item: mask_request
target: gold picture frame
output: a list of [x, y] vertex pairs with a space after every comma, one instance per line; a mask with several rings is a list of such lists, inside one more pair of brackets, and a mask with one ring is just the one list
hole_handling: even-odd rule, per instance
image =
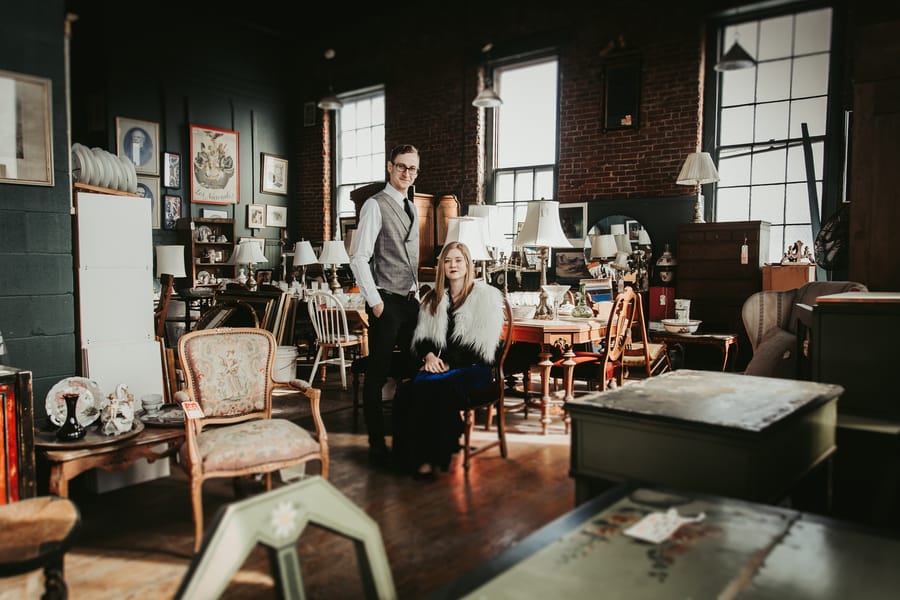
[[116, 117], [117, 156], [129, 159], [135, 166], [135, 172], [139, 175], [159, 175], [159, 123], [123, 117]]
[[52, 103], [52, 86], [51, 79], [0, 70], [0, 89], [7, 89], [8, 97], [0, 97], [0, 104], [11, 106], [15, 125], [14, 134], [0, 139], [0, 183], [10, 183], [43, 186], [54, 186], [54, 181], [51, 107]]

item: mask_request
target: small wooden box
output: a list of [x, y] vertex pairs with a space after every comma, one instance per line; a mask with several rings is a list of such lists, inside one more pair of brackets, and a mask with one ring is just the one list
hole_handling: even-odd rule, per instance
[[788, 265], [774, 264], [767, 264], [762, 267], [763, 285], [763, 290], [770, 290], [775, 291], [782, 290], [786, 290], [798, 288], [805, 283], [815, 280], [815, 265], [809, 264]]

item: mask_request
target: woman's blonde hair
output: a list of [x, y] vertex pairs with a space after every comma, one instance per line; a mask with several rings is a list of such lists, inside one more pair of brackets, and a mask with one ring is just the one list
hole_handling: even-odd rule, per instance
[[444, 246], [438, 258], [436, 272], [435, 287], [426, 294], [421, 303], [429, 310], [432, 315], [436, 314], [438, 306], [447, 286], [445, 278], [443, 266], [446, 256], [450, 250], [457, 249], [460, 251], [466, 264], [466, 271], [463, 283], [463, 292], [456, 306], [460, 305], [465, 302], [474, 285], [474, 267], [470, 252], [466, 245], [460, 242], [450, 242]]

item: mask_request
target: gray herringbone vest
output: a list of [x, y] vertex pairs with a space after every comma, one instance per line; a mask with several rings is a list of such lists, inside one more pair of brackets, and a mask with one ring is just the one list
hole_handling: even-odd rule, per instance
[[[385, 192], [381, 191], [373, 196], [378, 203], [381, 212], [382, 222], [381, 230], [376, 240], [371, 266], [375, 283], [380, 288], [399, 294], [406, 294], [416, 286], [419, 249], [419, 234], [417, 222], [411, 223], [403, 208]], [[411, 208], [415, 214], [414, 204]]]

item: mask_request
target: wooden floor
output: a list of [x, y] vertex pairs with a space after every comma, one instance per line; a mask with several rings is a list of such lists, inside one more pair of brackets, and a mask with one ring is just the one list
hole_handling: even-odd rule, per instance
[[[521, 413], [509, 415], [509, 458], [503, 459], [495, 449], [474, 458], [467, 477], [458, 459], [436, 482], [424, 482], [371, 468], [367, 461], [367, 444], [362, 417], [358, 434], [352, 430], [351, 391], [341, 392], [338, 373], [331, 373], [322, 398], [331, 451], [330, 482], [369, 514], [381, 529], [399, 598], [419, 598], [455, 580], [485, 560], [497, 555], [574, 506], [574, 484], [569, 475], [569, 438], [557, 416], [548, 436], [540, 435], [539, 415], [532, 411], [526, 421]], [[74, 481], [71, 495], [82, 511], [83, 529], [73, 550], [66, 555], [66, 576], [72, 600], [173, 598], [192, 557], [192, 523], [188, 486], [178, 467], [171, 476], [100, 494], [93, 493], [86, 476]], [[301, 537], [300, 552], [308, 599], [361, 598], [355, 553], [350, 541], [311, 527]], [[230, 585], [223, 598], [275, 598], [265, 551], [254, 551]], [[209, 481], [204, 487], [205, 518], [208, 524], [220, 507], [234, 499], [231, 481]], [[495, 438], [496, 433], [477, 431], [479, 439]]]

